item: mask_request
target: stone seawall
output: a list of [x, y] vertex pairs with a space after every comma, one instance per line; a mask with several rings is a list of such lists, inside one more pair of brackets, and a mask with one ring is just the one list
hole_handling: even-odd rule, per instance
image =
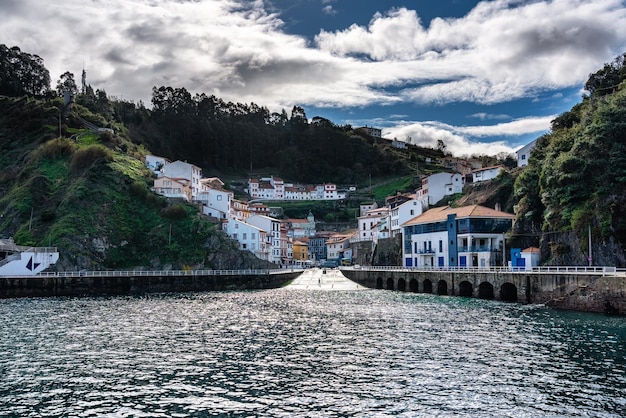
[[302, 272], [287, 272], [282, 273], [251, 275], [184, 275], [176, 276], [170, 275], [130, 276], [114, 277], [110, 276], [96, 277], [91, 276], [81, 277], [22, 277], [16, 278], [0, 277], [0, 298], [35, 297], [68, 296], [125, 295], [137, 295], [146, 293], [165, 292], [186, 292], [267, 289], [281, 287], [297, 277]]
[[342, 273], [350, 280], [369, 288], [444, 295], [472, 297], [533, 304], [544, 304], [548, 306], [562, 309], [613, 314], [626, 314], [626, 276], [572, 273], [546, 273], [497, 271], [491, 272], [381, 270], [363, 270], [342, 269]]

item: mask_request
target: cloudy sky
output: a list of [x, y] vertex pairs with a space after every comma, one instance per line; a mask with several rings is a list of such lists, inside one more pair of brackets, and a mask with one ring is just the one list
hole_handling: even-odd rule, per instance
[[74, 72], [78, 84], [83, 66], [87, 72], [87, 82], [95, 89], [104, 89], [108, 95], [150, 104], [152, 86], [184, 87], [193, 93], [208, 93], [228, 101], [260, 104], [275, 112], [301, 105], [309, 118], [320, 115], [339, 125], [382, 127], [384, 136], [433, 147], [440, 138], [455, 155], [509, 153], [549, 130], [550, 120], [579, 102], [588, 76], [626, 50], [626, 8], [623, 0], [313, 0], [0, 0], [0, 42], [40, 56], [51, 73], [53, 88], [62, 72]]

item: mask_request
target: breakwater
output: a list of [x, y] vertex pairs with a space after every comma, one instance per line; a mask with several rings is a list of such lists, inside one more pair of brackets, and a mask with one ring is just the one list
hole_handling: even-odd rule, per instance
[[540, 304], [561, 309], [612, 314], [626, 314], [626, 275], [619, 273], [613, 268], [591, 268], [577, 267], [539, 268], [527, 271], [513, 271], [509, 269], [467, 269], [445, 270], [424, 270], [382, 267], [369, 267], [367, 268], [341, 268], [342, 273], [351, 280], [369, 288], [444, 295], [471, 297], [532, 304]]
[[145, 293], [168, 292], [215, 291], [238, 290], [268, 289], [281, 287], [301, 274], [302, 270], [213, 270], [191, 271], [102, 271], [46, 273], [34, 276], [0, 277], [0, 298], [66, 296], [121, 295], [136, 295]]

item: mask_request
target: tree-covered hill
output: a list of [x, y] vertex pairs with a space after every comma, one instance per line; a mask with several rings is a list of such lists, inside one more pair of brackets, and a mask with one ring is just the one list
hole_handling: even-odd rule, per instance
[[520, 237], [529, 237], [526, 241], [540, 242], [544, 253], [555, 264], [586, 264], [589, 251], [589, 235], [592, 241], [592, 253], [594, 264], [625, 266], [624, 247], [626, 239], [626, 53], [591, 76], [585, 86], [588, 93], [580, 103], [553, 121], [551, 132], [539, 138], [529, 160], [529, 166], [520, 174], [515, 184], [515, 196], [517, 200], [517, 232]]
[[234, 243], [218, 232], [215, 225], [199, 216], [196, 208], [188, 205], [170, 203], [148, 190], [153, 177], [140, 158], [147, 152], [122, 134], [96, 134], [82, 127], [79, 120], [84, 117], [98, 118], [79, 105], [61, 124], [62, 137], [58, 136], [59, 99], [8, 98], [0, 96], [0, 235], [4, 238], [12, 237], [19, 245], [56, 246], [60, 251], [60, 260], [54, 268], [64, 270], [86, 269], [161, 268], [170, 265], [175, 268], [196, 267], [223, 269], [265, 267], [264, 263], [247, 252], [238, 251]]

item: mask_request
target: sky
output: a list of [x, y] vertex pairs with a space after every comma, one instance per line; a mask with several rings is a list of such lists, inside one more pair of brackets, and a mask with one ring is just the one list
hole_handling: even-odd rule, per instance
[[203, 93], [234, 102], [261, 105], [276, 113], [301, 105], [309, 119], [319, 115], [338, 125], [370, 126], [382, 129], [383, 136], [434, 148], [441, 139], [450, 153], [463, 156], [512, 152], [550, 130], [550, 121], [580, 101], [589, 75], [626, 51], [626, 0], [188, 0], [0, 0], [0, 43], [40, 56], [50, 72], [53, 89], [62, 73], [72, 71], [79, 87], [82, 69], [86, 70], [88, 84], [116, 98], [141, 102], [150, 108], [152, 86], [184, 87], [193, 94]]

